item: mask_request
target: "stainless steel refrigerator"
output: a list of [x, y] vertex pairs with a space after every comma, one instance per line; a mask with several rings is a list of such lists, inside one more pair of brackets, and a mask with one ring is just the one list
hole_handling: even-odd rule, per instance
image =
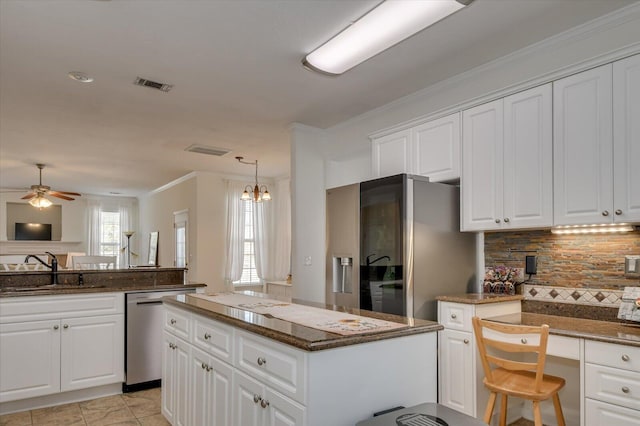
[[[454, 185], [428, 182], [425, 178], [403, 174], [328, 190], [327, 198], [327, 302], [352, 307], [425, 319], [435, 320], [437, 316], [436, 296], [479, 291], [479, 282], [475, 276], [475, 234], [459, 232], [459, 188]], [[354, 220], [354, 203], [359, 213]], [[358, 242], [354, 242], [355, 229]]]

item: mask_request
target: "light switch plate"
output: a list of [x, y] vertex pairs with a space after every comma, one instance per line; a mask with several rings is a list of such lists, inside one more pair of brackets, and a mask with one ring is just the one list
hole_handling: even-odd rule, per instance
[[640, 276], [640, 255], [625, 255], [625, 276]]

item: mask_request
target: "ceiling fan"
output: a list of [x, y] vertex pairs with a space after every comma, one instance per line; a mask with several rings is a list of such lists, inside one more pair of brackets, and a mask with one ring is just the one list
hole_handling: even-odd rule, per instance
[[60, 191], [52, 190], [51, 187], [42, 184], [42, 169], [46, 166], [43, 164], [36, 164], [39, 170], [39, 185], [30, 185], [31, 192], [20, 199], [30, 200], [29, 203], [35, 207], [41, 208], [50, 206], [53, 203], [43, 196], [48, 195], [70, 201], [74, 200], [73, 196], [81, 196], [81, 194], [74, 192]]

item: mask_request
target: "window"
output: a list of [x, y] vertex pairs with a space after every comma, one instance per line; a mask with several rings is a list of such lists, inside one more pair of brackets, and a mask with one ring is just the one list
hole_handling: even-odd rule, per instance
[[251, 285], [260, 284], [260, 280], [258, 276], [256, 267], [255, 242], [255, 236], [253, 218], [253, 214], [254, 202], [243, 202], [243, 211], [245, 224], [244, 231], [244, 238], [243, 263], [242, 274], [240, 280], [233, 283], [236, 285]]
[[119, 212], [104, 211], [100, 210], [100, 229], [99, 254], [105, 256], [115, 256], [119, 257], [121, 244], [120, 216]]

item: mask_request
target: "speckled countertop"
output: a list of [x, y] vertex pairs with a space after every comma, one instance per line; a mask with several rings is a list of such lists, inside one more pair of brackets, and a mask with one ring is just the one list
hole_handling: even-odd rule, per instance
[[439, 301], [468, 304], [480, 304], [495, 303], [511, 301], [519, 301], [524, 299], [522, 295], [489, 294], [481, 293], [469, 293], [467, 294], [443, 295], [435, 297]]
[[550, 334], [578, 338], [582, 338], [610, 343], [615, 343], [640, 347], [640, 324], [622, 323], [607, 321], [601, 321], [578, 318], [523, 312], [521, 313], [511, 314], [487, 318], [489, 320], [513, 324], [529, 325], [538, 326], [544, 324], [549, 324]]
[[193, 288], [206, 287], [206, 284], [199, 283], [177, 284], [164, 284], [160, 285], [151, 283], [135, 283], [131, 285], [88, 285], [84, 286], [72, 285], [59, 285], [55, 286], [47, 285], [30, 288], [0, 288], [0, 298], [9, 297], [72, 294], [118, 292], [145, 291], [163, 291], [178, 290], [186, 288]]
[[[166, 304], [182, 308], [209, 318], [223, 322], [277, 341], [308, 351], [315, 351], [417, 334], [437, 331], [443, 329], [441, 325], [435, 322], [356, 309], [351, 309], [268, 295], [271, 299], [276, 298], [285, 301], [303, 305], [316, 307], [394, 322], [406, 324], [405, 328], [365, 334], [347, 336], [315, 329], [248, 311], [223, 305], [200, 298], [187, 295], [169, 296], [162, 299]], [[252, 296], [267, 297], [259, 293], [248, 292], [241, 292]]]

